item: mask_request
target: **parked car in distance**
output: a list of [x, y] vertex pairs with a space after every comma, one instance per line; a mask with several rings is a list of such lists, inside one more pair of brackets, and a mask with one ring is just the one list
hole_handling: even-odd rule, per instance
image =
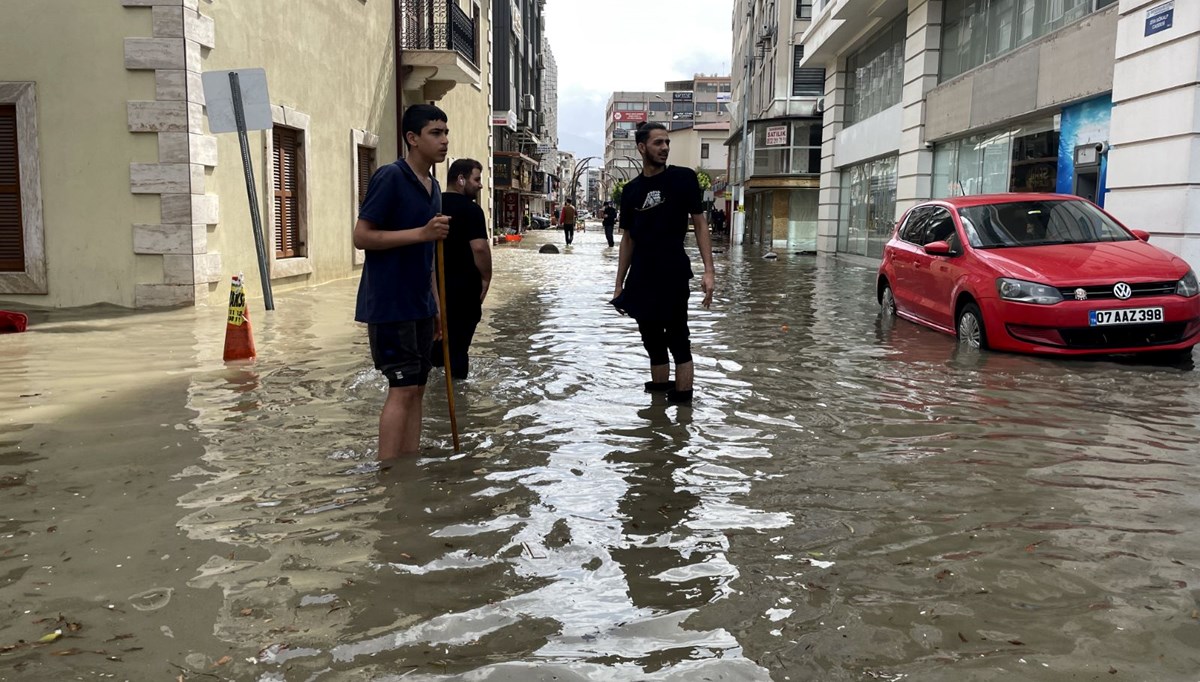
[[531, 215], [531, 229], [548, 229], [550, 226], [550, 218], [545, 215]]
[[1148, 352], [1187, 356], [1200, 340], [1200, 284], [1190, 266], [1179, 257], [1149, 243], [1149, 233], [1128, 228], [1094, 204], [1075, 196], [1050, 194], [1001, 194], [959, 197], [922, 203], [906, 212], [885, 247], [875, 289], [884, 315], [894, 315], [958, 337], [961, 342], [977, 348], [1056, 355], [1122, 354]]

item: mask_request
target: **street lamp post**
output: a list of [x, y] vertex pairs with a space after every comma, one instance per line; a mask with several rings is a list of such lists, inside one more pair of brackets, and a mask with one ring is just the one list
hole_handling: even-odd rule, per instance
[[571, 182], [570, 189], [572, 202], [577, 204], [577, 198], [578, 180], [581, 173], [591, 161], [599, 158], [595, 156], [589, 156], [581, 160], [577, 163], [571, 178]]

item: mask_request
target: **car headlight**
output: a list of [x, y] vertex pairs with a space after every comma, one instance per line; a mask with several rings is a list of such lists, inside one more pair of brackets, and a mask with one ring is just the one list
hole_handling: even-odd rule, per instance
[[1053, 305], [1064, 300], [1058, 289], [1046, 285], [1020, 280], [1005, 278], [998, 278], [997, 285], [1000, 297], [1005, 300], [1046, 305]]
[[1193, 270], [1190, 270], [1182, 279], [1177, 282], [1175, 294], [1185, 297], [1193, 297], [1200, 293], [1200, 282]]

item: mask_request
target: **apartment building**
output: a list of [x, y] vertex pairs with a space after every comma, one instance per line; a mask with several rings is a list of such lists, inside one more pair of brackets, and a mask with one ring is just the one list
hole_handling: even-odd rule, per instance
[[805, 54], [799, 66], [826, 68], [819, 249], [851, 258], [878, 259], [896, 220], [912, 205], [924, 199], [990, 192], [1021, 191], [1073, 193], [1097, 202], [1130, 226], [1152, 232], [1154, 242], [1200, 265], [1200, 118], [1200, 3], [1156, 0], [826, 0], [814, 4], [812, 23], [801, 38]]
[[820, 102], [824, 91], [824, 68], [799, 66], [805, 50], [799, 39], [812, 21], [812, 0], [736, 0], [732, 16], [734, 58], [731, 133], [729, 137], [730, 180], [733, 239], [772, 248], [807, 252], [816, 251], [822, 133]]
[[400, 0], [396, 3], [307, 0], [301, 10], [288, 0], [203, 4], [194, 0], [59, 0], [52, 5], [28, 1], [5, 6], [0, 38], [0, 299], [22, 306], [60, 307], [107, 303], [130, 307], [192, 305], [226, 300], [230, 275], [245, 271], [251, 296], [259, 296], [255, 245], [237, 135], [210, 135], [201, 73], [234, 68], [265, 68], [274, 128], [249, 132], [251, 159], [267, 244], [268, 274], [275, 289], [301, 287], [355, 275], [361, 259], [351, 244], [351, 231], [366, 181], [377, 166], [394, 160], [399, 152], [398, 111], [407, 102], [435, 101], [448, 110], [455, 128], [453, 155], [489, 159], [486, 43], [491, 0]]
[[678, 130], [698, 125], [729, 121], [728, 103], [730, 99], [731, 81], [728, 76], [697, 75], [691, 79], [664, 83], [663, 91], [622, 91], [612, 93], [606, 105], [605, 121], [604, 180], [604, 193], [609, 193], [617, 181], [630, 179], [640, 172], [642, 163], [636, 148], [634, 133], [639, 124], [646, 121], [662, 122], [669, 130]]

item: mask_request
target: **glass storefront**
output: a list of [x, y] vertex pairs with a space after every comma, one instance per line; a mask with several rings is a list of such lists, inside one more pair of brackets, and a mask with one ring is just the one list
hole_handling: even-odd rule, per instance
[[934, 151], [933, 180], [933, 198], [1005, 192], [1055, 192], [1058, 183], [1059, 125], [1057, 117], [1023, 125], [989, 132], [936, 145]]
[[889, 240], [895, 224], [897, 169], [898, 157], [895, 155], [841, 169], [841, 200], [837, 248], [838, 252], [881, 258], [884, 245]]

